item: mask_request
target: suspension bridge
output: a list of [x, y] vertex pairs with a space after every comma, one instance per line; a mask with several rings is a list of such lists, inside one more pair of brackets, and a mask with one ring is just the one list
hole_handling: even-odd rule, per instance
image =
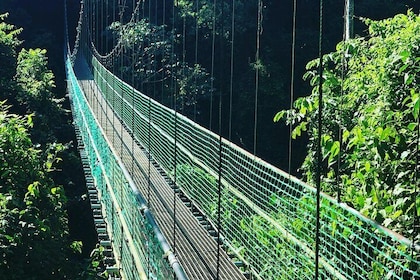
[[[94, 5], [100, 6], [99, 1], [83, 0], [81, 7], [77, 36], [73, 51], [66, 47], [66, 69], [69, 93], [79, 149], [84, 166], [89, 196], [100, 243], [104, 250], [107, 275], [112, 279], [312, 279], [394, 279], [420, 279], [419, 245], [365, 217], [359, 212], [297, 179], [182, 115], [177, 109], [164, 106], [119, 77], [108, 58], [121, 51], [121, 41], [115, 42], [115, 48], [106, 55], [101, 55], [95, 45], [94, 33], [100, 23], [91, 23], [94, 11], [111, 12], [105, 7], [92, 9]], [[141, 2], [133, 3], [133, 19]], [[320, 207], [316, 208], [318, 194]]]

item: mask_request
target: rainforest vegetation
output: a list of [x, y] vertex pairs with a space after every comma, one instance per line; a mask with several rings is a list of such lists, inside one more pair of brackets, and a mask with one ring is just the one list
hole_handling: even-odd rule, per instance
[[418, 195], [419, 177], [419, 156], [420, 64], [420, 17], [410, 10], [406, 15], [401, 14], [389, 19], [378, 21], [363, 19], [368, 28], [368, 36], [339, 43], [335, 52], [323, 56], [323, 76], [322, 80], [323, 100], [323, 124], [320, 139], [322, 158], [322, 166], [317, 165], [318, 116], [320, 83], [319, 74], [320, 59], [313, 60], [306, 65], [307, 71], [303, 77], [314, 87], [310, 96], [298, 98], [294, 103], [292, 109], [282, 111], [275, 116], [276, 121], [283, 117], [293, 126], [292, 137], [296, 138], [305, 133], [309, 134], [308, 152], [301, 168], [307, 181], [315, 185], [317, 169], [321, 172], [322, 190], [359, 210], [365, 215], [390, 228], [407, 236], [411, 235], [420, 215], [420, 199]]
[[[72, 131], [71, 120], [64, 97], [63, 81], [58, 86], [62, 93], [57, 92], [56, 78], [49, 65], [58, 70], [61, 64], [49, 62], [47, 49], [37, 48], [44, 46], [35, 40], [23, 41], [24, 29], [11, 24], [8, 13], [0, 13], [0, 174], [0, 274], [2, 279], [88, 279], [95, 273], [90, 261], [84, 260], [90, 253], [95, 242], [93, 232], [89, 230], [89, 225], [83, 216], [89, 217], [89, 202], [81, 200], [84, 184], [79, 161], [72, 144]], [[73, 228], [75, 224], [82, 224], [85, 228], [83, 237]], [[51, 33], [46, 32], [41, 34], [48, 43]], [[74, 222], [73, 213], [78, 213], [79, 221]], [[82, 209], [87, 212], [81, 214]], [[33, 44], [35, 48], [29, 48]]]

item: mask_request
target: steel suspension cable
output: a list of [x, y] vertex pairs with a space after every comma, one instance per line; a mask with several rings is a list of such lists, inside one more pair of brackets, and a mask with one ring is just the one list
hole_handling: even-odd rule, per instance
[[[135, 176], [134, 169], [136, 162], [134, 151], [135, 149], [135, 141], [136, 133], [135, 116], [136, 104], [135, 99], [136, 101], [135, 94], [135, 71], [134, 67], [135, 61], [135, 52], [134, 45], [133, 43], [133, 47], [131, 50], [132, 54], [131, 55], [131, 86], [132, 102], [131, 106], [132, 106], [131, 112], [132, 110], [131, 119], [131, 149], [130, 153], [131, 157], [131, 176], [133, 177]], [[138, 18], [135, 18], [136, 16], [136, 8], [135, 1], [133, 1], [133, 12], [132, 17], [136, 19], [134, 21], [134, 25], [138, 22]], [[132, 212], [133, 216], [133, 220], [135, 220], [136, 212], [136, 208], [135, 206]]]
[[[293, 107], [294, 98], [295, 74], [295, 65], [296, 43], [296, 28], [297, 6], [297, 0], [293, 0], [293, 4], [292, 29], [292, 34], [291, 57], [291, 69], [290, 92], [290, 111], [292, 111]], [[292, 155], [292, 135], [293, 127], [290, 123], [289, 127], [288, 160], [288, 166], [289, 182], [291, 181], [291, 177]]]
[[148, 19], [150, 24], [152, 24], [152, 20], [151, 9], [151, 0], [149, 0], [148, 3]]
[[[132, 175], [130, 176], [134, 176], [134, 169], [135, 161], [134, 150], [135, 144], [134, 139], [136, 134], [135, 121], [135, 111], [136, 107], [135, 100], [135, 85], [134, 87], [135, 81], [135, 70], [134, 66], [135, 62], [135, 54], [134, 43], [132, 48], [131, 51], [131, 82], [132, 92], [131, 90], [132, 98], [132, 103], [131, 128], [132, 133], [131, 142], [131, 171]], [[133, 0], [133, 17], [135, 17], [135, 3]], [[134, 24], [138, 23], [137, 17], [134, 21]]]
[[[70, 53], [70, 49], [69, 52], [72, 63], [74, 63], [74, 61], [78, 52], [79, 47], [81, 43], [80, 40], [81, 40], [83, 24], [83, 19], [85, 15], [85, 3], [82, 1], [81, 0], [80, 7], [79, 18], [78, 23], [76, 29], [77, 30], [75, 42], [73, 47], [73, 51]], [[69, 42], [68, 33], [68, 31], [66, 31], [67, 37], [67, 43]], [[68, 30], [68, 26], [67, 26], [66, 27], [66, 30]], [[67, 11], [66, 13], [66, 18], [67, 16]], [[67, 4], [64, 6], [67, 7]], [[66, 26], [67, 25], [67, 22], [66, 20]]]
[[216, 25], [216, 7], [217, 1], [213, 0], [213, 9], [212, 30], [212, 42], [211, 49], [212, 47], [211, 54], [211, 81], [210, 98], [209, 119], [209, 129], [212, 130], [213, 107], [214, 91], [214, 83], [215, 53], [215, 47], [216, 31], [215, 33]]
[[[122, 54], [120, 57], [120, 74], [121, 80], [124, 80], [123, 69], [123, 59], [125, 46], [122, 46]], [[124, 128], [123, 127], [121, 124], [120, 131], [120, 136], [119, 134], [120, 142], [120, 153], [122, 156], [123, 150], [123, 141], [122, 137]], [[124, 108], [124, 91], [125, 90], [121, 91], [121, 99], [120, 104], [121, 108], [121, 112], [123, 112]], [[123, 194], [123, 186], [121, 186], [120, 189], [120, 195], [122, 198]], [[122, 117], [121, 115], [120, 117]]]
[[[218, 143], [219, 147], [218, 156], [218, 175], [217, 198], [217, 236], [216, 269], [216, 279], [219, 279], [220, 269], [221, 240], [222, 227], [221, 218], [221, 211], [222, 187], [223, 189], [222, 180], [222, 172], [223, 168], [222, 157], [223, 148], [222, 143], [222, 107], [224, 76], [224, 57], [223, 42], [220, 38], [220, 63], [220, 87], [218, 113]], [[220, 33], [224, 35], [224, 6], [222, 1], [221, 10], [221, 26]]]
[[[165, 34], [166, 28], [165, 30], [166, 18], [166, 0], [162, 0], [162, 42], [165, 42]], [[161, 80], [162, 82], [161, 87], [161, 91], [160, 102], [165, 105], [164, 101], [165, 81], [165, 71], [161, 71]], [[164, 64], [166, 52], [164, 50], [162, 53], [161, 63], [161, 67], [163, 70], [165, 66]]]
[[[166, 14], [166, 0], [162, 0], [162, 26], [163, 30], [162, 35], [162, 42], [165, 42], [165, 34], [166, 28], [165, 30], [166, 18], [165, 20]], [[165, 105], [164, 100], [165, 80], [164, 81], [165, 75], [165, 71], [161, 71], [161, 82], [162, 80], [161, 87], [161, 91], [160, 102]], [[161, 68], [164, 69], [165, 52], [164, 50], [162, 53], [161, 64]]]
[[[108, 0], [105, 1], [105, 9], [103, 6], [104, 4], [102, 4], [102, 34], [103, 32], [105, 35], [106, 36], [102, 36], [102, 45], [106, 47], [102, 47], [102, 51], [108, 48], [108, 32], [104, 32], [105, 27], [108, 23], [108, 22], [109, 21], [104, 19], [108, 19], [108, 7], [109, 5]], [[107, 99], [109, 94], [108, 92], [110, 87], [106, 87], [105, 90], [105, 95]], [[105, 134], [108, 135], [109, 126], [107, 124], [105, 127]], [[106, 114], [106, 121], [108, 124], [108, 117]], [[105, 13], [105, 18], [104, 15], [104, 11]], [[104, 22], [105, 20], [105, 24]]]
[[232, 124], [233, 102], [233, 88], [234, 66], [234, 53], [235, 31], [235, 0], [232, 0], [232, 10], [231, 17], [232, 15], [231, 24], [231, 45], [230, 56], [231, 54], [230, 61], [230, 79], [229, 100], [229, 121], [228, 136], [228, 140], [231, 141], [232, 139]]
[[[104, 31], [106, 35], [105, 51], [103, 52], [108, 52], [109, 46], [109, 31], [107, 30], [106, 32]], [[110, 11], [109, 10], [109, 1], [107, 0], [106, 3], [106, 10], [105, 12], [107, 16], [105, 17], [108, 19]], [[109, 23], [107, 19], [106, 23], [106, 27], [104, 28], [108, 29]]]
[[98, 33], [99, 27], [99, 11], [98, 13], [99, 7], [98, 2], [94, 2], [96, 1], [92, 2], [94, 3], [95, 21], [95, 28], [94, 33], [95, 35], [94, 40], [95, 45], [97, 45], [99, 41], [99, 31]]
[[[151, 130], [152, 115], [151, 112], [151, 97], [149, 94], [148, 99], [148, 126], [147, 130], [148, 136], [147, 135], [148, 156], [148, 182], [147, 195], [147, 199], [148, 207], [150, 208], [151, 185], [151, 169], [152, 151]], [[156, 91], [156, 85], [154, 82], [153, 87], [153, 95], [155, 99]], [[155, 11], [155, 16], [156, 14], [157, 15], [157, 2], [156, 0]], [[154, 74], [156, 71], [156, 64], [154, 64]], [[156, 17], [156, 21], [157, 20], [157, 16]]]
[[[148, 100], [148, 127], [147, 129], [148, 133], [147, 137], [148, 155], [148, 177], [147, 198], [147, 202], [149, 209], [151, 209], [151, 205], [150, 201], [151, 197], [151, 167], [152, 155], [152, 151], [151, 130], [151, 124], [152, 120], [151, 107], [152, 106], [151, 102], [151, 98], [149, 95]], [[155, 15], [156, 25], [158, 24], [157, 19], [157, 12], [158, 8], [157, 4], [157, 0], [155, 2]], [[153, 98], [156, 99], [156, 83], [153, 83]], [[154, 65], [154, 73], [156, 73], [156, 62]]]
[[414, 203], [413, 224], [412, 241], [411, 256], [414, 261], [414, 254], [416, 250], [416, 239], [418, 234], [419, 236], [420, 232], [420, 219], [417, 213], [417, 200], [419, 193], [420, 175], [419, 177], [420, 159], [420, 115], [418, 112], [417, 119], [417, 131], [416, 156], [415, 165], [414, 188]]
[[172, 90], [174, 100], [173, 102], [174, 114], [173, 112], [174, 124], [174, 145], [173, 166], [174, 170], [173, 185], [174, 183], [173, 190], [173, 233], [172, 231], [173, 237], [173, 251], [175, 255], [177, 248], [176, 239], [176, 224], [177, 224], [176, 220], [177, 200], [176, 201], [177, 195], [176, 196], [177, 188], [177, 140], [178, 142], [177, 135], [177, 101], [178, 93], [177, 95], [176, 77], [174, 72], [175, 60], [175, 5], [177, 0], [174, 0], [172, 10], [172, 80], [172, 87], [171, 92]]
[[[152, 115], [151, 112], [151, 98], [149, 94], [148, 99], [148, 117], [147, 138], [147, 146], [148, 148], [147, 153], [148, 157], [147, 178], [147, 207], [152, 210], [151, 197], [152, 184], [151, 177], [152, 151], [151, 130]], [[147, 267], [148, 265], [147, 272], [148, 278], [150, 278], [151, 266], [150, 262], [150, 258], [148, 255], [148, 262]], [[153, 85], [153, 91], [154, 91], [153, 95], [155, 95], [155, 89], [156, 91], [155, 82]], [[150, 249], [148, 246], [147, 251], [148, 249], [148, 254], [150, 254]], [[155, 6], [155, 13], [157, 13], [157, 6]], [[150, 15], [150, 7], [149, 8], [149, 17]], [[156, 72], [156, 65], [155, 67], [154, 66]], [[149, 6], [150, 6], [150, 2], [149, 1]]]
[[[294, 110], [293, 109], [293, 102], [295, 98], [294, 96], [295, 94], [295, 74], [296, 52], [296, 28], [297, 0], [293, 0], [293, 8], [292, 31], [292, 38], [291, 61], [291, 66], [290, 89], [290, 111]], [[290, 181], [292, 170], [292, 135], [293, 127], [291, 123], [289, 126], [289, 140], [288, 165], [289, 181]]]
[[103, 36], [102, 36], [104, 29], [104, 1], [101, 1], [101, 15], [100, 28], [100, 32], [97, 33], [101, 34], [100, 38], [102, 38], [100, 41], [101, 52], [103, 52], [104, 48], [104, 43]]
[[[186, 59], [186, 15], [183, 15], [183, 19], [182, 36], [182, 77], [185, 77]], [[181, 113], [184, 114], [185, 101], [184, 96], [183, 94], [181, 97]]]
[[336, 178], [336, 184], [337, 200], [340, 204], [341, 200], [341, 181], [340, 177], [341, 169], [342, 145], [343, 144], [342, 135], [343, 120], [342, 116], [342, 112], [344, 91], [344, 82], [346, 77], [347, 69], [347, 49], [346, 42], [350, 39], [351, 33], [352, 35], [350, 24], [351, 26], [351, 18], [352, 3], [351, 5], [352, 0], [345, 0], [344, 6], [344, 10], [343, 39], [343, 49], [341, 55], [341, 79], [340, 92], [337, 116], [338, 141], [339, 145], [338, 153], [337, 157]]
[[[120, 36], [120, 38], [114, 45], [113, 49], [104, 55], [100, 54], [96, 47], [92, 48], [95, 55], [100, 61], [105, 62], [109, 60], [114, 60], [116, 56], [117, 56], [122, 53], [122, 36]], [[118, 4], [119, 8], [119, 21], [121, 24], [121, 35], [124, 31], [123, 23], [124, 19], [124, 15], [126, 10], [126, 0], [122, 1], [120, 0]], [[138, 15], [138, 11], [140, 8], [140, 4], [144, 0], [137, 0], [137, 2], [135, 10], [136, 12], [132, 14], [131, 18], [130, 19], [127, 23], [133, 23], [134, 19], [134, 15]], [[114, 21], [115, 23], [115, 18]]]
[[[115, 146], [115, 136], [116, 132], [115, 125], [115, 121], [116, 117], [114, 112], [112, 115], [112, 145]], [[116, 97], [115, 86], [115, 78], [113, 75], [112, 82], [112, 98], [111, 105], [112, 103], [112, 108], [115, 108], [115, 101]], [[113, 0], [113, 22], [115, 22], [116, 18], [116, 6], [118, 0]], [[112, 68], [112, 73], [116, 73], [116, 69], [115, 64], [116, 62], [113, 58], [111, 66]], [[116, 172], [115, 168], [112, 168], [112, 179], [115, 183], [116, 177]], [[114, 216], [114, 211], [112, 211], [111, 220], [111, 224], [114, 224], [115, 214]], [[113, 44], [115, 47], [116, 41], [116, 37], [112, 36]], [[114, 210], [113, 206], [112, 209]]]
[[319, 278], [319, 264], [320, 242], [320, 210], [321, 188], [321, 171], [322, 159], [321, 148], [322, 126], [323, 93], [323, 47], [323, 0], [320, 0], [319, 5], [319, 38], [318, 51], [319, 65], [318, 69], [319, 81], [318, 91], [319, 97], [319, 102], [317, 123], [318, 127], [317, 150], [317, 161], [316, 184], [316, 221], [315, 244], [315, 279], [318, 280]]
[[261, 61], [260, 60], [260, 42], [262, 31], [262, 16], [263, 2], [262, 0], [258, 0], [257, 26], [256, 37], [256, 44], [255, 67], [255, 83], [254, 106], [254, 121], [253, 144], [253, 153], [255, 157], [257, 153], [257, 139], [258, 117], [258, 106], [259, 84], [259, 70]]
[[145, 19], [145, 1], [147, 0], [143, 0], [142, 3], [142, 18]]
[[[115, 114], [112, 114], [112, 144], [115, 145]], [[113, 77], [112, 82], [113, 93], [112, 104], [112, 108], [115, 108], [115, 99], [116, 95], [115, 90], [115, 77]], [[114, 0], [113, 3], [113, 22], [115, 22], [116, 18], [116, 5], [118, 0]], [[115, 61], [113, 59], [112, 61], [112, 73], [116, 73], [115, 65]], [[116, 37], [114, 36], [112, 36], [113, 42], [114, 47], [116, 42]]]
[[[194, 62], [194, 66], [195, 68], [198, 64], [198, 41], [199, 27], [198, 23], [199, 17], [198, 18], [199, 10], [199, 0], [195, 0], [196, 15], [195, 26], [195, 51]], [[193, 118], [194, 122], [196, 122], [197, 110], [197, 96], [198, 92], [197, 87], [197, 77], [195, 74], [194, 87], [195, 87], [194, 100]]]

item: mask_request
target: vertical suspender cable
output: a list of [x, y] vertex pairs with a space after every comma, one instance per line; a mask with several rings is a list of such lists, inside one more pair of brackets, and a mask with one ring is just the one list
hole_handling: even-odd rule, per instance
[[[132, 132], [131, 143], [131, 153], [130, 153], [132, 158], [131, 163], [131, 176], [134, 176], [134, 168], [135, 162], [134, 149], [135, 143], [134, 141], [136, 129], [135, 128], [135, 97], [135, 86], [134, 88], [135, 81], [134, 77], [135, 71], [134, 67], [135, 61], [135, 45], [134, 42], [131, 51], [132, 52], [130, 64], [131, 64], [131, 77], [132, 97], [132, 101], [131, 128]], [[132, 18], [135, 25], [137, 23], [137, 19], [135, 14], [136, 12], [137, 14], [135, 1], [133, 1], [133, 11]]]
[[[125, 50], [124, 45], [122, 45], [121, 55], [120, 60], [120, 68], [121, 80], [124, 80], [123, 73], [124, 54]], [[120, 154], [122, 158], [123, 152], [123, 136], [122, 138], [123, 132], [123, 126], [121, 125], [119, 137], [120, 145]], [[123, 117], [124, 113], [123, 114], [124, 108], [124, 90], [122, 90], [121, 93], [121, 112], [120, 117], [122, 122]], [[123, 229], [122, 224], [120, 229], [121, 233], [121, 237], [120, 244], [119, 243], [121, 255], [119, 256], [120, 260], [122, 259], [122, 255], [123, 241], [124, 240], [123, 235]], [[121, 184], [120, 189], [120, 197], [123, 197], [123, 192], [124, 184]], [[121, 17], [121, 27], [123, 23], [123, 14]], [[121, 206], [121, 211], [124, 211], [124, 205]], [[121, 33], [122, 31], [121, 36], [124, 36], [123, 32], [124, 32], [122, 28]], [[124, 182], [123, 176], [120, 181]], [[125, 9], [125, 2], [122, 4], [124, 5], [123, 9]]]
[[262, 0], [258, 0], [258, 6], [257, 23], [256, 40], [256, 44], [255, 67], [255, 84], [254, 107], [254, 118], [253, 149], [253, 153], [255, 157], [257, 153], [257, 137], [258, 115], [258, 105], [259, 83], [259, 79], [260, 57], [260, 39], [262, 32], [262, 14], [263, 4]]
[[345, 12], [344, 16], [345, 20], [344, 31], [344, 41], [346, 41], [353, 37], [353, 24], [354, 4], [354, 0], [345, 0]]
[[[115, 88], [115, 78], [113, 74], [112, 83], [113, 92], [112, 95], [112, 108], [115, 108], [115, 99], [116, 95]], [[112, 144], [115, 145], [115, 114], [112, 114]], [[118, 0], [113, 0], [113, 12], [112, 19], [114, 23], [116, 19], [116, 4], [119, 2], [115, 2]], [[114, 73], [116, 72], [115, 65], [115, 59], [114, 54], [111, 59], [112, 63], [112, 73]], [[115, 35], [112, 36], [113, 44], [113, 46], [114, 48], [117, 42]], [[114, 173], [113, 171], [113, 175], [114, 177]]]
[[[151, 207], [150, 199], [151, 197], [151, 169], [152, 151], [151, 130], [151, 121], [152, 116], [151, 111], [151, 98], [149, 95], [148, 102], [148, 133], [147, 145], [148, 147], [148, 178], [147, 199], [147, 203], [150, 210]], [[156, 25], [158, 25], [158, 21], [157, 12], [158, 9], [157, 4], [157, 0], [155, 2], [155, 17]], [[154, 100], [156, 97], [156, 83], [153, 83], [153, 92]], [[156, 63], [154, 63], [154, 69], [153, 73], [156, 73]]]
[[[188, 15], [182, 15], [183, 19], [182, 38], [182, 76], [184, 79], [185, 75], [186, 59], [186, 16]], [[182, 95], [181, 98], [181, 109], [182, 114], [184, 114], [185, 100], [184, 95]]]
[[[174, 0], [172, 10], [172, 89], [174, 97], [173, 105], [174, 109], [174, 115], [173, 113], [174, 121], [174, 156], [173, 161], [174, 171], [173, 202], [173, 251], [175, 255], [176, 253], [176, 209], [176, 205], [177, 207], [176, 201], [177, 195], [176, 197], [177, 185], [177, 97], [178, 97], [177, 93], [176, 80], [175, 82], [176, 77], [174, 72], [175, 56], [175, 5], [177, 0]], [[175, 279], [175, 273], [174, 276]]]
[[[220, 63], [219, 61], [220, 69], [220, 92], [219, 96], [218, 117], [218, 128], [219, 140], [218, 163], [218, 177], [217, 200], [217, 242], [216, 275], [216, 279], [219, 279], [220, 269], [221, 238], [222, 226], [221, 218], [222, 190], [223, 187], [222, 182], [222, 172], [223, 166], [222, 157], [223, 153], [222, 138], [222, 105], [224, 78], [224, 57], [223, 42], [224, 41], [220, 40]], [[224, 9], [224, 4], [222, 0], [221, 11], [221, 18], [220, 22], [221, 26], [220, 33], [224, 35], [224, 16], [225, 18]]]
[[151, 0], [149, 0], [148, 3], [148, 19], [150, 24], [152, 24], [151, 8]]
[[[133, 43], [131, 51], [132, 52], [131, 56], [131, 60], [129, 59], [131, 66], [131, 85], [132, 89], [131, 92], [132, 96], [132, 100], [131, 111], [132, 111], [131, 118], [131, 129], [132, 133], [131, 138], [131, 149], [130, 153], [131, 157], [131, 175], [133, 178], [134, 174], [135, 158], [134, 151], [135, 145], [135, 141], [134, 141], [136, 133], [135, 116], [135, 82], [134, 76], [135, 50], [135, 44]], [[136, 13], [137, 15], [136, 4], [134, 0], [133, 0], [132, 7], [133, 11], [132, 16], [133, 23], [136, 24], [137, 22]], [[133, 221], [136, 221], [135, 217], [137, 213], [136, 211], [137, 207], [133, 207], [130, 212], [132, 212], [133, 217]], [[132, 260], [132, 264], [134, 267], [134, 257]]]
[[106, 10], [105, 12], [106, 16], [106, 20], [104, 28], [104, 33], [105, 31], [106, 37], [105, 48], [104, 53], [108, 53], [109, 51], [109, 32], [106, 30], [109, 25], [108, 18], [110, 12], [109, 9], [109, 0], [107, 0], [106, 3]]
[[[112, 71], [113, 75], [112, 82], [112, 107], [115, 112], [115, 100], [116, 96], [115, 85], [115, 78], [114, 74], [116, 71], [115, 65], [116, 61], [114, 56], [111, 57], [112, 65]], [[112, 145], [115, 146], [115, 133], [116, 135], [115, 126], [115, 113], [113, 113], [112, 116]], [[116, 20], [116, 7], [118, 4], [118, 0], [113, 0], [113, 14], [112, 19], [114, 23]], [[111, 228], [112, 226], [113, 228], [115, 215], [114, 214], [114, 207], [111, 207], [112, 211], [111, 220]], [[112, 179], [114, 183], [116, 181], [115, 172], [115, 167], [112, 167]], [[117, 39], [115, 35], [113, 34], [113, 46], [114, 48], [117, 43]]]
[[144, 20], [145, 16], [145, 1], [147, 0], [143, 0], [142, 3], [142, 17]]
[[216, 25], [216, 7], [217, 1], [213, 0], [213, 12], [212, 33], [212, 41], [211, 62], [211, 81], [210, 98], [209, 119], [209, 130], [212, 130], [213, 107], [214, 89], [214, 75], [215, 61], [214, 56], [215, 58], [215, 47], [216, 31], [215, 33]]
[[[148, 179], [147, 184], [148, 182], [147, 189], [147, 206], [150, 210], [151, 208], [151, 189], [152, 185], [151, 178], [151, 169], [152, 151], [151, 130], [151, 98], [149, 94], [148, 99], [148, 118], [147, 116], [148, 123], [147, 134], [148, 132], [147, 141], [147, 146], [148, 148], [147, 152], [148, 158], [147, 177]], [[151, 260], [150, 256], [151, 254], [151, 250], [149, 246], [147, 248], [147, 272], [148, 278], [150, 278], [151, 268]], [[155, 95], [155, 89], [156, 91], [155, 82], [153, 88], [154, 94], [152, 95]], [[157, 13], [157, 2], [156, 0], [155, 13]], [[156, 70], [156, 66], [155, 65], [155, 69], [154, 74]], [[156, 17], [156, 22], [157, 20], [157, 15]], [[150, 11], [149, 14], [150, 16]]]
[[[292, 35], [291, 58], [291, 70], [290, 93], [290, 111], [292, 111], [293, 107], [294, 97], [294, 93], [295, 73], [295, 69], [296, 37], [296, 28], [297, 6], [297, 0], [293, 0], [293, 8], [292, 31]], [[292, 132], [293, 128], [291, 124], [290, 124], [289, 128], [289, 132], [288, 155], [288, 167], [289, 181], [290, 181], [292, 161]]]
[[419, 189], [420, 181], [419, 171], [420, 165], [420, 114], [418, 114], [417, 117], [417, 135], [416, 156], [415, 165], [414, 188], [414, 200], [413, 227], [412, 240], [411, 257], [414, 261], [414, 255], [416, 244], [416, 238], [417, 236], [420, 232], [420, 220], [418, 215], [417, 214], [417, 206], [416, 208]]
[[[96, 32], [97, 32], [97, 38], [96, 48], [102, 47], [103, 41], [101, 38], [102, 27], [104, 19], [103, 18], [103, 1], [101, 1], [101, 5], [99, 6], [98, 4], [97, 9], [97, 24], [98, 28]], [[100, 110], [100, 122], [102, 126], [103, 124], [103, 118], [104, 114], [103, 109], [103, 105], [101, 101], [100, 103], [100, 94], [101, 94], [98, 89], [96, 92], [97, 108], [97, 110]]]
[[320, 204], [321, 182], [321, 169], [322, 159], [321, 148], [322, 126], [323, 92], [322, 86], [323, 86], [323, 59], [322, 55], [323, 49], [322, 50], [323, 42], [323, 0], [320, 0], [319, 5], [319, 44], [318, 48], [319, 66], [318, 72], [319, 78], [319, 85], [318, 89], [319, 93], [319, 103], [317, 124], [318, 124], [317, 152], [317, 162], [316, 185], [316, 216], [315, 251], [315, 280], [319, 280], [319, 262], [320, 240]]
[[[106, 0], [105, 11], [105, 23], [103, 23], [102, 31], [103, 29], [104, 31], [108, 23], [108, 19], [107, 21], [109, 10], [108, 12], [109, 0]], [[103, 39], [105, 45], [105, 49], [104, 47], [102, 52], [107, 53], [108, 47], [108, 36], [109, 36], [108, 32], [103, 31], [105, 35]], [[108, 123], [108, 117], [105, 111], [106, 126], [105, 127], [105, 134], [108, 135], [109, 126]], [[109, 100], [109, 88], [108, 85], [105, 89], [105, 94], [106, 98], [105, 100]], [[106, 82], [108, 83], [108, 79]], [[107, 106], [104, 107], [107, 108]], [[106, 105], [106, 101], [105, 102]]]
[[[195, 51], [194, 66], [195, 68], [198, 64], [198, 30], [199, 26], [198, 23], [199, 15], [198, 17], [199, 11], [199, 0], [195, 0], [196, 15], [195, 28]], [[194, 87], [195, 87], [194, 100], [193, 118], [194, 122], [196, 122], [197, 110], [197, 96], [198, 92], [197, 87], [197, 77], [195, 74], [195, 78]]]
[[[165, 55], [166, 55], [166, 51], [163, 51], [162, 53], [161, 64], [162, 71], [161, 72], [161, 78], [162, 82], [161, 87], [161, 93], [160, 102], [165, 105], [164, 101], [165, 81], [165, 72], [164, 70], [165, 66], [164, 61], [166, 60]], [[162, 0], [162, 42], [165, 42], [165, 36], [166, 28], [165, 30], [166, 18], [166, 0]]]
[[232, 139], [232, 123], [233, 101], [233, 88], [234, 66], [234, 51], [235, 29], [235, 0], [232, 0], [232, 9], [231, 30], [231, 49], [230, 56], [231, 54], [230, 61], [230, 80], [229, 101], [229, 123], [228, 136], [228, 140], [231, 141]]
[[[121, 47], [120, 64], [120, 77], [122, 81], [123, 79], [123, 68], [125, 48], [124, 43]], [[122, 120], [124, 108], [124, 90], [121, 90], [121, 101], [120, 103], [121, 109], [120, 117]], [[120, 131], [119, 139], [120, 141], [120, 152], [121, 156], [123, 152], [123, 138], [122, 140], [123, 129], [124, 129], [122, 125], [121, 124]], [[120, 197], [122, 197], [122, 185], [120, 188]], [[124, 29], [122, 29], [121, 32], [121, 36], [124, 36]], [[121, 26], [123, 25], [123, 21], [122, 19]], [[122, 4], [125, 5], [125, 3]], [[123, 17], [120, 18], [123, 19]]]
[[97, 46], [98, 46], [99, 38], [99, 31], [98, 33], [99, 27], [99, 6], [98, 2], [94, 2], [95, 10], [95, 31], [94, 29], [95, 36], [95, 40], [94, 45]]
[[100, 52], [103, 53], [107, 53], [105, 52], [104, 51], [104, 37], [102, 36], [103, 34], [104, 28], [104, 24], [107, 15], [106, 14], [104, 18], [104, 1], [101, 1], [101, 15], [100, 30], [100, 34], [99, 32], [100, 38]]
[[[339, 149], [337, 159], [336, 178], [336, 182], [337, 200], [340, 204], [341, 200], [341, 182], [340, 178], [341, 168], [342, 144], [342, 125], [343, 120], [342, 115], [342, 106], [344, 91], [344, 83], [347, 70], [347, 63], [346, 58], [347, 52], [347, 48], [345, 44], [342, 53], [341, 62], [342, 66], [341, 71], [341, 85], [339, 101], [337, 117], [338, 117], [337, 125], [338, 127], [338, 135]], [[343, 44], [347, 41], [352, 37], [353, 29], [353, 12], [354, 0], [345, 0], [344, 15], [343, 38]]]
[[220, 261], [221, 233], [222, 229], [221, 216], [221, 209], [222, 183], [222, 167], [223, 169], [222, 162], [222, 119], [222, 96], [220, 96], [219, 101], [219, 137], [218, 166], [218, 182], [217, 197], [218, 195], [217, 204], [217, 248], [216, 271], [216, 279], [219, 279], [220, 267]]
[[222, 230], [221, 213], [222, 210], [221, 207], [222, 200], [221, 202], [222, 190], [222, 167], [223, 169], [222, 160], [222, 151], [223, 153], [222, 138], [222, 98], [219, 98], [219, 137], [218, 166], [218, 174], [217, 205], [217, 244], [216, 275], [216, 279], [219, 279], [220, 269], [220, 264], [221, 242], [221, 232]]

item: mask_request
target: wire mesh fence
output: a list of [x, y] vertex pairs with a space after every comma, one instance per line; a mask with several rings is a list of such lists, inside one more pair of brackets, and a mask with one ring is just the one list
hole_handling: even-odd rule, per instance
[[[237, 256], [246, 263], [254, 278], [261, 279], [314, 279], [315, 265], [316, 190], [312, 187], [269, 164], [224, 139], [220, 145], [219, 136], [144, 95], [119, 79], [105, 68], [94, 56], [92, 62], [94, 78], [105, 97], [116, 113], [144, 147], [150, 151], [149, 143], [153, 144], [152, 156], [183, 191], [213, 222], [217, 225], [218, 195], [218, 172], [221, 165], [221, 232], [226, 243]], [[321, 232], [319, 260], [321, 279], [420, 279], [420, 258], [419, 245], [414, 246], [408, 239], [380, 226], [346, 205], [339, 203], [328, 195], [322, 194], [320, 220]], [[174, 164], [173, 154], [177, 155], [176, 168]], [[219, 148], [223, 153], [219, 163]]]
[[85, 96], [80, 87], [69, 59], [67, 59], [66, 64], [68, 87], [70, 93], [74, 122], [80, 131], [83, 141], [85, 150], [88, 156], [90, 168], [105, 212], [105, 217], [113, 246], [113, 251], [124, 279], [171, 279], [173, 271], [166, 259], [163, 251], [148, 220], [140, 209], [141, 205], [129, 182], [126, 173], [106, 139], [94, 116]]

